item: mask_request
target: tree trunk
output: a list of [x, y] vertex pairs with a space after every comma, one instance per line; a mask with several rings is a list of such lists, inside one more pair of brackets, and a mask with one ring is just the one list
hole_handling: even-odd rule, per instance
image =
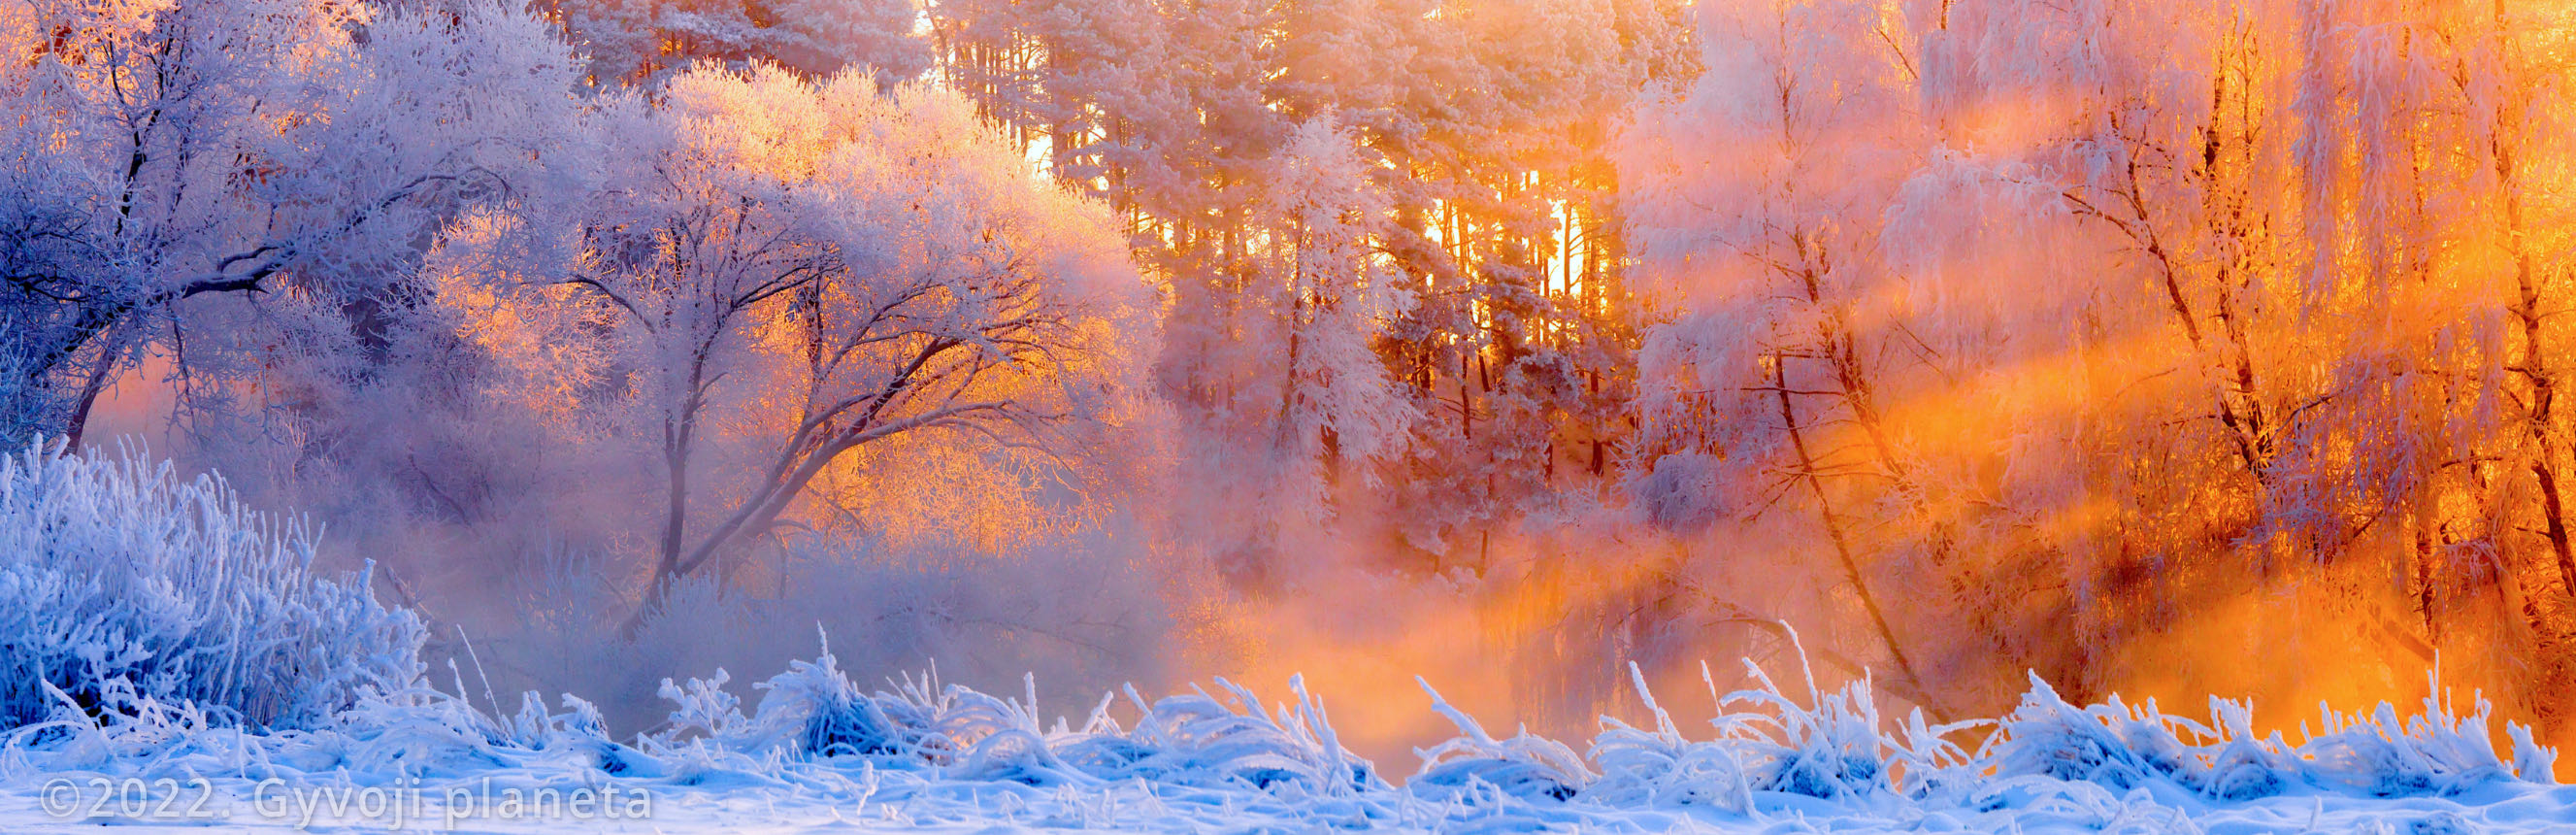
[[1875, 629], [1888, 649], [1898, 670], [1924, 703], [1922, 707], [1939, 723], [1945, 712], [1933, 699], [1928, 683], [1923, 680], [1897, 638], [1883, 608], [1867, 583], [1848, 539], [1845, 522], [1835, 510], [1821, 483], [1785, 377], [1786, 355], [1775, 350], [1772, 354], [1773, 390], [1784, 427], [1800, 467], [1794, 476], [1804, 483], [1817, 504], [1819, 515], [1846, 579], [1860, 600]]
[[109, 326], [113, 332], [102, 348], [98, 359], [85, 380], [71, 413], [67, 419], [64, 433], [66, 448], [76, 452], [82, 444], [86, 426], [94, 405], [121, 362], [135, 328], [131, 323], [119, 322]]

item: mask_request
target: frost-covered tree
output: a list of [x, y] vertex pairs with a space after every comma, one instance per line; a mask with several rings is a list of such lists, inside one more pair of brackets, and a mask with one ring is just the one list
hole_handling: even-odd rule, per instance
[[[1274, 178], [1300, 164], [1289, 149], [1302, 127], [1329, 114], [1361, 149], [1366, 231], [1386, 288], [1406, 299], [1369, 342], [1415, 416], [1403, 459], [1372, 463], [1382, 487], [1352, 498], [1404, 504], [1404, 515], [1344, 514], [1337, 525], [1393, 530], [1414, 567], [1438, 565], [1555, 498], [1558, 476], [1606, 474], [1627, 424], [1618, 409], [1631, 377], [1634, 310], [1619, 283], [1625, 266], [1605, 150], [1609, 127], [1648, 80], [1687, 74], [1676, 7], [1649, 2], [1423, 2], [1392, 0], [1177, 4], [1138, 0], [1020, 3], [966, 1], [934, 4], [929, 15], [942, 43], [943, 72], [988, 115], [1046, 150], [1055, 176], [1101, 196], [1125, 214], [1140, 263], [1170, 288], [1159, 377], [1199, 449], [1225, 449], [1247, 426], [1275, 413], [1276, 367], [1289, 350], [1276, 300], [1296, 297], [1299, 234], [1275, 211]], [[1262, 550], [1268, 521], [1212, 514], [1253, 529], [1214, 536]], [[1221, 456], [1190, 462], [1222, 480], [1235, 473]], [[1581, 494], [1589, 480], [1569, 477], [1566, 489]]]
[[909, 0], [546, 0], [542, 5], [555, 11], [573, 43], [588, 57], [591, 83], [608, 87], [626, 84], [651, 86], [687, 70], [696, 62], [714, 60], [742, 67], [753, 61], [767, 61], [817, 79], [850, 67], [868, 67], [886, 85], [918, 77], [930, 66], [930, 47], [915, 30], [919, 9]]
[[[1300, 126], [1284, 148], [1281, 176], [1272, 183], [1271, 208], [1281, 215], [1289, 240], [1287, 297], [1281, 305], [1288, 346], [1276, 433], [1278, 447], [1301, 469], [1339, 467], [1346, 458], [1361, 479], [1374, 482], [1377, 466], [1403, 451], [1416, 424], [1415, 405], [1398, 389], [1374, 348], [1387, 321], [1408, 302], [1390, 286], [1389, 272], [1372, 235], [1382, 214], [1355, 137], [1328, 114]], [[1321, 479], [1310, 473], [1310, 502]]]
[[1886, 261], [1885, 211], [1919, 158], [1924, 135], [1882, 121], [1907, 108], [1905, 66], [1873, 37], [1882, 11], [1872, 2], [1719, 3], [1703, 8], [1699, 36], [1707, 51], [1708, 73], [1683, 97], [1642, 122], [1625, 172], [1636, 181], [1631, 217], [1648, 232], [1637, 241], [1653, 287], [1678, 305], [1674, 320], [1651, 329], [1641, 356], [1643, 447], [1635, 481], [1644, 510], [1661, 524], [1691, 531], [1725, 519], [1748, 521], [1795, 506], [1812, 514], [1823, 560], [1857, 601], [1863, 624], [1917, 698], [1926, 692], [1919, 642], [1890, 602], [1890, 588], [1940, 580], [1955, 544], [1935, 503], [1959, 488], [1926, 469], [1887, 414], [1891, 374], [1919, 366], [1890, 296], [1907, 292], [1906, 277]]
[[[2491, 4], [2249, 4], [2222, 10], [2182, 4], [1967, 0], [1940, 3], [1724, 2], [1699, 8], [1710, 73], [1628, 133], [1621, 174], [1650, 282], [1675, 316], [1649, 329], [1639, 404], [1647, 444], [1630, 484], [1663, 523], [1783, 537], [1855, 588], [1875, 582], [1939, 591], [1941, 624], [1854, 596], [1887, 645], [1912, 644], [1926, 688], [1991, 700], [2027, 665], [2086, 686], [2116, 686], [2101, 659], [2170, 659], [2183, 673], [2303, 688], [2299, 670], [2245, 671], [2171, 631], [2179, 623], [2220, 619], [2270, 645], [2379, 654], [2405, 669], [2442, 649], [2519, 688], [2565, 661], [2563, 470], [2551, 301], [2566, 292], [2541, 253], [2562, 252], [2558, 198], [2531, 185], [2567, 163], [2546, 136], [2563, 116], [2522, 92], [2562, 86], [2567, 66], [2535, 58], [2569, 37], [2564, 22]], [[1775, 524], [1785, 497], [1804, 498], [1815, 524], [1796, 531]], [[2298, 606], [2235, 608], [2254, 594], [2285, 595]]]
[[[1226, 363], [1235, 376], [1222, 395], [1211, 389], [1200, 434], [1186, 438], [1182, 453], [1196, 463], [1190, 476], [1218, 486], [1213, 502], [1272, 508], [1280, 517], [1262, 522], [1308, 524], [1331, 522], [1342, 490], [1382, 490], [1384, 476], [1409, 450], [1421, 419], [1416, 403], [1391, 375], [1376, 349], [1389, 323], [1410, 302], [1393, 287], [1391, 267], [1378, 246], [1383, 197], [1369, 186], [1367, 165], [1355, 136], [1327, 114], [1299, 126], [1283, 148], [1278, 172], [1260, 206], [1264, 225], [1281, 238], [1274, 259], [1261, 262], [1258, 275], [1278, 279], [1249, 286], [1235, 299], [1237, 344], [1200, 358], [1205, 364]], [[1255, 523], [1243, 544], [1226, 552], [1225, 569], [1243, 582], [1261, 583], [1276, 569], [1270, 543], [1277, 531]], [[1257, 453], [1246, 454], [1245, 439], [1261, 439]]]
[[[1073, 456], [1059, 431], [1117, 409], [1123, 334], [1143, 290], [1101, 207], [1029, 175], [1016, 146], [980, 123], [960, 98], [918, 85], [885, 90], [855, 69], [815, 83], [767, 66], [743, 75], [707, 67], [673, 78], [652, 104], [635, 97], [605, 104], [604, 127], [615, 143], [601, 186], [572, 217], [570, 263], [514, 266], [509, 252], [545, 252], [525, 238], [558, 233], [543, 228], [500, 229], [459, 246], [494, 247], [496, 268], [454, 272], [468, 293], [477, 281], [510, 299], [485, 308], [499, 348], [520, 328], [562, 322], [577, 347], [527, 356], [529, 380], [562, 380], [525, 391], [542, 408], [597, 416], [604, 429], [650, 451], [657, 482], [648, 601], [675, 580], [740, 557], [788, 516], [820, 476], [860, 448], [940, 437], [1033, 446]], [[468, 267], [486, 259], [471, 249], [436, 256]]]
[[295, 287], [302, 299], [347, 300], [388, 283], [444, 212], [540, 185], [521, 177], [547, 137], [531, 127], [562, 105], [562, 51], [532, 16], [476, 3], [438, 14], [380, 14], [364, 6], [258, 0], [190, 0], [177, 3], [17, 3], [5, 15], [24, 24], [0, 73], [0, 95], [16, 117], [0, 125], [9, 145], [0, 167], [0, 320], [9, 332], [12, 371], [40, 393], [33, 423], [78, 437], [103, 386], [138, 357], [177, 339], [191, 316], [216, 316], [204, 333], [255, 341], [209, 303]]

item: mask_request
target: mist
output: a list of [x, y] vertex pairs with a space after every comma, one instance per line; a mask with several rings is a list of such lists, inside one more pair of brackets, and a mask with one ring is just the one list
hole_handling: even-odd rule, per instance
[[1667, 2], [1660, 0], [698, 4], [403, 2], [374, 6], [247, 0], [114, 15], [1, 3], [0, 48], [45, 70], [0, 69], [0, 313], [0, 425], [14, 442], [128, 450], [224, 478], [258, 509], [316, 523], [322, 562], [425, 619], [432, 682], [500, 714], [523, 691], [582, 694], [624, 735], [666, 724], [665, 680], [768, 672], [825, 646], [863, 683], [927, 673], [1078, 716], [1108, 691], [1175, 692], [1220, 676], [1275, 695], [1295, 676], [1335, 705], [1344, 745], [1385, 764], [1452, 734], [1422, 684], [1492, 724], [1572, 739], [1643, 709], [1631, 673], [1667, 693], [1734, 688], [1738, 658], [1876, 686], [1892, 704], [1950, 718], [2001, 715], [2039, 675], [2069, 699], [2249, 697], [2261, 727], [2428, 694], [2429, 668], [2561, 744], [2576, 740], [2576, 562], [2561, 494], [2571, 469], [2566, 301], [2576, 289], [2568, 11], [2529, 3]]

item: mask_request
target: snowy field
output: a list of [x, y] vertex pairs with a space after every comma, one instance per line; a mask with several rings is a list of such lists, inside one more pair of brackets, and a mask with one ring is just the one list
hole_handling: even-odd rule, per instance
[[919, 680], [863, 695], [826, 655], [752, 687], [759, 704], [747, 712], [727, 676], [664, 687], [675, 708], [669, 728], [617, 743], [602, 733], [596, 712], [576, 698], [553, 710], [531, 701], [507, 717], [428, 689], [366, 703], [321, 730], [257, 735], [213, 727], [191, 711], [156, 707], [102, 724], [75, 716], [12, 731], [0, 756], [0, 832], [96, 832], [100, 826], [271, 831], [680, 832], [1024, 831], [1066, 829], [1167, 832], [1320, 831], [1905, 832], [2530, 833], [2576, 831], [2576, 789], [2547, 782], [2551, 753], [2509, 726], [2510, 752], [2494, 747], [2482, 704], [2460, 715], [2441, 703], [2321, 717], [2300, 742], [2251, 732], [2241, 708], [2220, 700], [2206, 722], [2165, 715], [2148, 706], [2070, 706], [2038, 684], [2007, 717], [1940, 728], [1878, 715], [1862, 684], [1826, 692], [1800, 684], [1723, 695], [1728, 714], [1687, 728], [1660, 708], [1643, 727], [1611, 721], [1582, 749], [1539, 737], [1498, 738], [1428, 694], [1459, 732], [1394, 775], [1340, 748], [1321, 700], [1296, 688], [1274, 703], [1229, 685], [1148, 702], [1130, 691], [1104, 700], [1081, 722], [1039, 719], [1028, 696], [1002, 698]]

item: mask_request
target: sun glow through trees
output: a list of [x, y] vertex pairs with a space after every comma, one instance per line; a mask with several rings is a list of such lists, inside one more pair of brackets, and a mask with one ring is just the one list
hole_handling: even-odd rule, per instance
[[[1783, 656], [1793, 626], [1820, 668], [1940, 717], [2003, 714], [2039, 673], [2079, 704], [2116, 692], [2251, 694], [2265, 726], [2420, 690], [2427, 666], [2563, 739], [2576, 717], [2576, 414], [2557, 398], [2576, 381], [2575, 5], [2509, 2], [2010, 0], [659, 0], [0, 0], [0, 429], [85, 442], [150, 431], [183, 466], [226, 472], [251, 502], [326, 521], [325, 560], [383, 565], [382, 585], [440, 631], [487, 635], [502, 678], [546, 690], [778, 664], [778, 623], [871, 637], [852, 667], [938, 664], [988, 689], [1038, 665], [1073, 689], [1229, 672], [1374, 702], [1412, 703], [1418, 673], [1475, 713], [1566, 733], [1630, 705], [1626, 664], [1653, 681], [1697, 679], [1701, 660]], [[1446, 730], [1436, 715], [1343, 712], [1351, 744], [1382, 754]], [[660, 708], [640, 684], [603, 706], [615, 720], [651, 724]]]

